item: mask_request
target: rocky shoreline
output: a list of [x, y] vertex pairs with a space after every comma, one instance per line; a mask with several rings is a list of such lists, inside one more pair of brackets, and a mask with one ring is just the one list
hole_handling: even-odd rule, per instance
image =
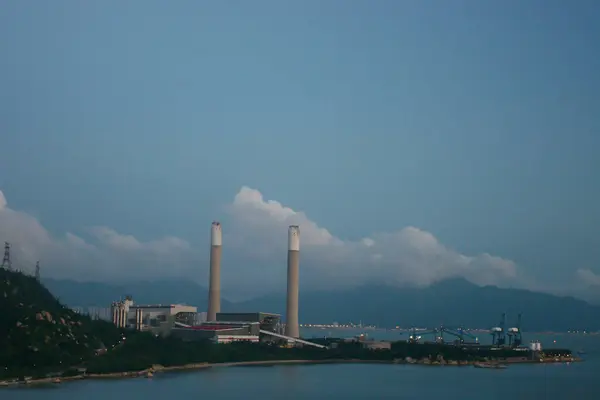
[[367, 360], [268, 360], [264, 361], [252, 361], [221, 363], [200, 363], [188, 364], [177, 366], [170, 366], [154, 365], [146, 370], [136, 371], [120, 372], [101, 374], [83, 374], [66, 377], [52, 377], [37, 379], [27, 379], [24, 381], [10, 380], [12, 381], [0, 381], [0, 387], [23, 386], [50, 384], [56, 384], [86, 379], [111, 379], [134, 378], [145, 377], [149, 378], [158, 373], [198, 370], [212, 368], [255, 366], [268, 366], [283, 365], [312, 364], [341, 363], [390, 363], [386, 361], [375, 360], [371, 361]]
[[[293, 365], [308, 364], [334, 364], [351, 363], [374, 364], [404, 364], [434, 366], [472, 366], [481, 362], [473, 361], [438, 360], [434, 361], [426, 359], [418, 360], [409, 359], [381, 360], [340, 359], [322, 360], [274, 360], [219, 363], [198, 363], [167, 367], [160, 365], [154, 365], [146, 370], [101, 374], [84, 374], [66, 377], [52, 377], [37, 379], [27, 379], [23, 381], [0, 381], [0, 387], [7, 387], [57, 384], [87, 379], [116, 379], [145, 377], [150, 378], [159, 373], [199, 370], [211, 368], [261, 366]], [[507, 360], [495, 361], [492, 363], [511, 364], [556, 363], [579, 362], [584, 360], [577, 357], [562, 357], [560, 358], [550, 358], [539, 360]]]

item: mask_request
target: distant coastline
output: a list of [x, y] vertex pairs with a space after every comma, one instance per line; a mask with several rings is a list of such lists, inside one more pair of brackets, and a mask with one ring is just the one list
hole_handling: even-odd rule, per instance
[[[354, 326], [336, 326], [314, 325], [305, 325], [301, 328], [317, 331], [341, 331], [388, 332], [411, 333], [414, 331], [409, 328], [391, 328], [367, 326], [363, 327]], [[600, 331], [546, 331], [524, 331], [525, 333], [535, 335], [551, 335], [562, 336], [566, 335], [581, 336], [600, 336]], [[464, 331], [467, 332], [481, 334], [486, 334], [490, 333], [490, 329], [471, 329]], [[418, 328], [416, 331], [418, 334], [420, 330], [429, 330], [425, 328]]]
[[[395, 327], [392, 328], [375, 326], [342, 326], [344, 325], [337, 326], [306, 324], [302, 324], [300, 327], [304, 329], [315, 330], [384, 330], [391, 331], [410, 332], [414, 329], [419, 330], [428, 330], [431, 328], [423, 327], [409, 328], [403, 327], [399, 328]], [[541, 334], [584, 334], [588, 335], [593, 334], [600, 334], [600, 331], [527, 331], [523, 330], [523, 332]], [[471, 329], [465, 329], [465, 331], [472, 332], [489, 332], [491, 329], [481, 328], [473, 328]]]

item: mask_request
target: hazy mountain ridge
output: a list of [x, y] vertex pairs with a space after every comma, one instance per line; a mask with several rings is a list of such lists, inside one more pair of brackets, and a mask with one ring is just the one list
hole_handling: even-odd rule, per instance
[[[507, 325], [514, 325], [519, 312], [523, 312], [523, 330], [545, 330], [564, 331], [572, 329], [600, 330], [600, 307], [569, 297], [562, 297], [516, 289], [502, 289], [492, 286], [480, 287], [459, 279], [437, 283], [425, 289], [409, 288], [399, 288], [382, 285], [363, 286], [352, 290], [321, 292], [300, 292], [300, 320], [307, 323], [353, 322], [372, 323], [382, 326], [409, 326], [432, 327], [441, 324], [485, 328], [497, 325], [503, 312], [507, 312]], [[285, 312], [285, 295], [271, 295], [236, 304], [239, 310], [253, 310], [257, 309], [278, 312]]]
[[[433, 327], [441, 324], [485, 328], [498, 325], [502, 311], [507, 313], [507, 325], [514, 325], [518, 313], [523, 312], [523, 329], [564, 331], [573, 329], [600, 330], [600, 308], [571, 297], [561, 297], [519, 289], [503, 289], [492, 286], [479, 287], [463, 279], [450, 279], [425, 288], [400, 288], [382, 285], [369, 285], [347, 290], [325, 291], [300, 291], [300, 320], [305, 323], [357, 322], [370, 323], [388, 327], [399, 326], [408, 327], [412, 326]], [[129, 294], [139, 303], [185, 303], [197, 306], [200, 311], [205, 310], [207, 302], [207, 290], [201, 286], [186, 280], [165, 280], [158, 282], [133, 282], [121, 285], [114, 285], [99, 283], [83, 283], [72, 281], [46, 280], [45, 285], [64, 302], [73, 306], [93, 306], [108, 307], [111, 302]], [[285, 294], [270, 294], [236, 304], [222, 299], [222, 311], [259, 311], [285, 313]]]
[[[43, 279], [44, 285], [64, 303], [71, 306], [92, 307], [109, 307], [112, 302], [122, 299], [127, 295], [131, 295], [135, 302], [142, 304], [187, 304], [197, 306], [199, 310], [203, 310], [207, 307], [208, 293], [207, 289], [191, 281], [175, 279], [165, 279], [158, 281], [141, 281], [116, 284], [93, 282], [81, 282], [70, 280], [49, 279]], [[229, 306], [230, 302], [222, 298], [222, 306]]]

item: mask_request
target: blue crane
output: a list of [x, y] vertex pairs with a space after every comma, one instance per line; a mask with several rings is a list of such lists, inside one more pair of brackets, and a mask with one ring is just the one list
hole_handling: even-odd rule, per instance
[[418, 343], [420, 340], [421, 336], [435, 334], [437, 338], [437, 334], [441, 332], [437, 329], [435, 329], [424, 331], [417, 331], [416, 327], [411, 329], [411, 334], [408, 339], [409, 344], [410, 343]]
[[465, 336], [470, 338], [474, 340], [476, 342], [474, 343], [479, 343], [478, 337], [466, 331], [465, 331], [463, 327], [459, 327], [455, 329], [444, 327], [440, 328], [445, 332], [449, 334], [458, 338], [459, 345], [460, 344], [464, 344], [465, 342]]
[[491, 329], [492, 339], [493, 344], [499, 347], [504, 346], [504, 345], [506, 341], [505, 333], [506, 317], [506, 313], [502, 313], [501, 321], [500, 322], [498, 326], [494, 327]]
[[517, 347], [521, 345], [522, 344], [521, 321], [521, 313], [519, 313], [518, 316], [516, 326], [508, 329], [508, 333], [509, 346], [513, 347]]

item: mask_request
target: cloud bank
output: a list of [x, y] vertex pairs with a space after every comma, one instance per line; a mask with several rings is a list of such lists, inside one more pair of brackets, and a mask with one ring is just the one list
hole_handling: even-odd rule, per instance
[[[287, 243], [287, 226], [299, 224], [301, 235], [301, 283], [304, 289], [322, 289], [353, 286], [370, 283], [426, 286], [443, 279], [454, 277], [464, 277], [479, 285], [494, 284], [507, 287], [520, 280], [521, 272], [512, 261], [488, 254], [465, 255], [445, 246], [432, 234], [416, 227], [406, 227], [395, 232], [377, 232], [355, 241], [347, 240], [338, 237], [308, 218], [306, 214], [271, 200], [266, 200], [259, 191], [248, 187], [242, 187], [225, 209], [223, 232], [222, 282], [224, 294], [238, 298], [285, 290]], [[98, 226], [84, 229], [79, 235], [67, 233], [62, 237], [53, 237], [33, 216], [10, 209], [4, 195], [0, 190], [0, 240], [12, 242], [13, 262], [17, 268], [32, 271], [37, 260], [41, 260], [44, 274], [51, 277], [107, 281], [134, 279], [155, 279], [163, 277], [184, 277], [206, 285], [208, 270], [209, 221], [205, 231], [198, 234], [207, 242], [193, 244], [178, 237], [165, 237], [149, 241], [142, 241], [131, 235], [120, 233], [108, 227]], [[577, 276], [590, 284], [599, 285], [600, 277], [588, 270], [580, 270]]]
[[9, 208], [5, 195], [0, 190], [0, 241], [8, 241], [11, 245], [12, 268], [31, 273], [34, 269], [36, 261], [40, 260], [43, 273], [47, 276], [81, 280], [116, 281], [124, 279], [144, 279], [160, 277], [179, 276], [185, 272], [193, 258], [193, 252], [189, 243], [182, 239], [173, 237], [167, 237], [147, 242], [143, 242], [130, 235], [121, 234], [109, 228], [98, 226], [85, 229], [86, 238], [68, 232], [62, 237], [54, 237], [32, 216]]
[[301, 257], [301, 268], [304, 280], [312, 286], [351, 285], [363, 283], [413, 284], [424, 286], [446, 278], [463, 276], [478, 284], [494, 284], [501, 283], [516, 277], [517, 267], [512, 261], [486, 254], [467, 256], [447, 248], [430, 233], [414, 227], [407, 227], [396, 232], [375, 233], [358, 241], [347, 241], [337, 237], [308, 218], [306, 214], [294, 210], [276, 201], [266, 200], [258, 190], [242, 186], [228, 210], [231, 217], [230, 234], [236, 247], [246, 253], [255, 253], [267, 260], [280, 254], [285, 256], [287, 226], [300, 225]]
[[600, 289], [600, 275], [596, 274], [588, 269], [578, 269], [576, 273], [582, 284], [586, 286], [591, 288]]

